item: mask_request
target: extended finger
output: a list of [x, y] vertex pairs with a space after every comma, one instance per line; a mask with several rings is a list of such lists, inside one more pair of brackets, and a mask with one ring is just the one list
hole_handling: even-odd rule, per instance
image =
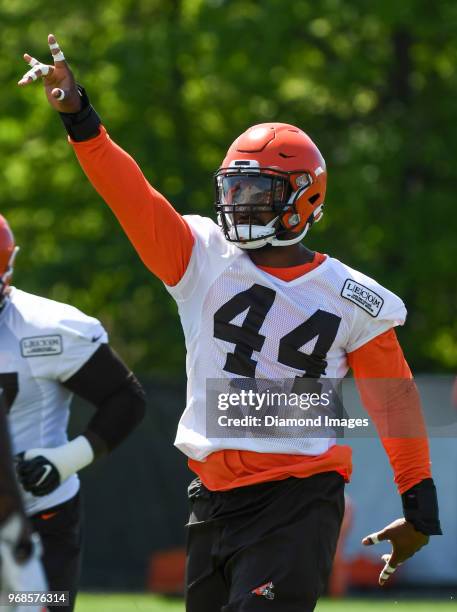
[[402, 563], [397, 560], [397, 556], [395, 550], [390, 554], [385, 554], [381, 557], [385, 564], [385, 565], [380, 575], [379, 580], [380, 585], [384, 584]]
[[[379, 584], [381, 585], [385, 584], [385, 583], [392, 575], [396, 571], [397, 567], [392, 565], [387, 561], [383, 569], [380, 574], [379, 579]], [[385, 556], [389, 557], [388, 555]]]
[[363, 538], [362, 543], [363, 544], [368, 546], [377, 544], [381, 541], [385, 540], [384, 531], [379, 531], [381, 532], [375, 532]]
[[32, 68], [24, 74], [18, 83], [20, 85], [28, 84], [38, 79], [39, 77], [48, 75], [55, 69], [51, 66], [39, 62], [34, 64]]
[[33, 57], [28, 54], [24, 54], [24, 58], [27, 63], [32, 67], [40, 63], [37, 59]]
[[54, 35], [50, 33], [48, 37], [48, 42], [51, 53], [53, 57], [54, 63], [59, 62], [65, 62], [65, 57]]

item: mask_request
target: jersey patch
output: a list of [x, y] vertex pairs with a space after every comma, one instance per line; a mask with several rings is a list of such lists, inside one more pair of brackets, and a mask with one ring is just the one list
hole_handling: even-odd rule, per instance
[[54, 355], [58, 355], [63, 352], [61, 335], [47, 335], [45, 336], [39, 336], [24, 338], [20, 340], [21, 352], [23, 358], [32, 357]]
[[384, 299], [378, 294], [352, 279], [346, 279], [341, 292], [342, 297], [351, 301], [364, 310], [373, 317], [377, 317], [384, 303]]

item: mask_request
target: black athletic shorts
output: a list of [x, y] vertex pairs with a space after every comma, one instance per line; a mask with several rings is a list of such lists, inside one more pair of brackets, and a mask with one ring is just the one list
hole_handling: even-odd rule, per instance
[[196, 478], [188, 488], [191, 511], [188, 527], [186, 581], [186, 612], [248, 612], [253, 611], [312, 612], [326, 585], [331, 568], [344, 511], [344, 478], [335, 472], [327, 472], [306, 478], [291, 478], [244, 487], [224, 492], [211, 492]]
[[47, 578], [49, 591], [70, 591], [70, 607], [49, 607], [50, 612], [69, 612], [73, 610], [79, 584], [81, 564], [82, 546], [82, 518], [80, 494], [78, 493], [75, 497], [61, 504], [42, 511], [30, 517], [33, 529], [39, 533], [43, 548], [43, 555], [42, 559], [45, 572]]

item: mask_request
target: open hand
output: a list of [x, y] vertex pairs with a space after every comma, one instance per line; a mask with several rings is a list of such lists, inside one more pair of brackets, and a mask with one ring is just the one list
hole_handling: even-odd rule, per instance
[[53, 65], [46, 64], [39, 61], [27, 53], [24, 54], [24, 59], [31, 68], [22, 77], [17, 84], [20, 86], [26, 86], [32, 83], [41, 77], [43, 82], [47, 98], [51, 106], [57, 111], [67, 113], [74, 113], [79, 111], [81, 107], [81, 101], [74, 77], [66, 61], [63, 53], [53, 34], [49, 34], [48, 39], [49, 46], [53, 59]]
[[379, 584], [382, 586], [403, 562], [414, 555], [418, 551], [430, 541], [428, 536], [416, 530], [412, 524], [404, 519], [397, 519], [380, 531], [371, 534], [367, 536], [362, 540], [362, 544], [368, 546], [376, 544], [382, 541], [389, 540], [392, 545], [392, 553], [383, 555], [382, 560], [386, 563], [379, 577]]

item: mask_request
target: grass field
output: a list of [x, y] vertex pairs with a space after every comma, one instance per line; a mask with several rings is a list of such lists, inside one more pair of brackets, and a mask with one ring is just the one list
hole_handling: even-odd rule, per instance
[[[184, 612], [183, 602], [179, 600], [170, 600], [149, 595], [137, 594], [83, 594], [78, 597], [77, 612]], [[322, 600], [316, 608], [316, 612], [365, 612], [369, 611], [380, 612], [428, 612], [437, 610], [444, 612], [457, 610], [456, 601], [414, 600], [394, 601], [396, 600], [349, 599], [340, 601]]]

